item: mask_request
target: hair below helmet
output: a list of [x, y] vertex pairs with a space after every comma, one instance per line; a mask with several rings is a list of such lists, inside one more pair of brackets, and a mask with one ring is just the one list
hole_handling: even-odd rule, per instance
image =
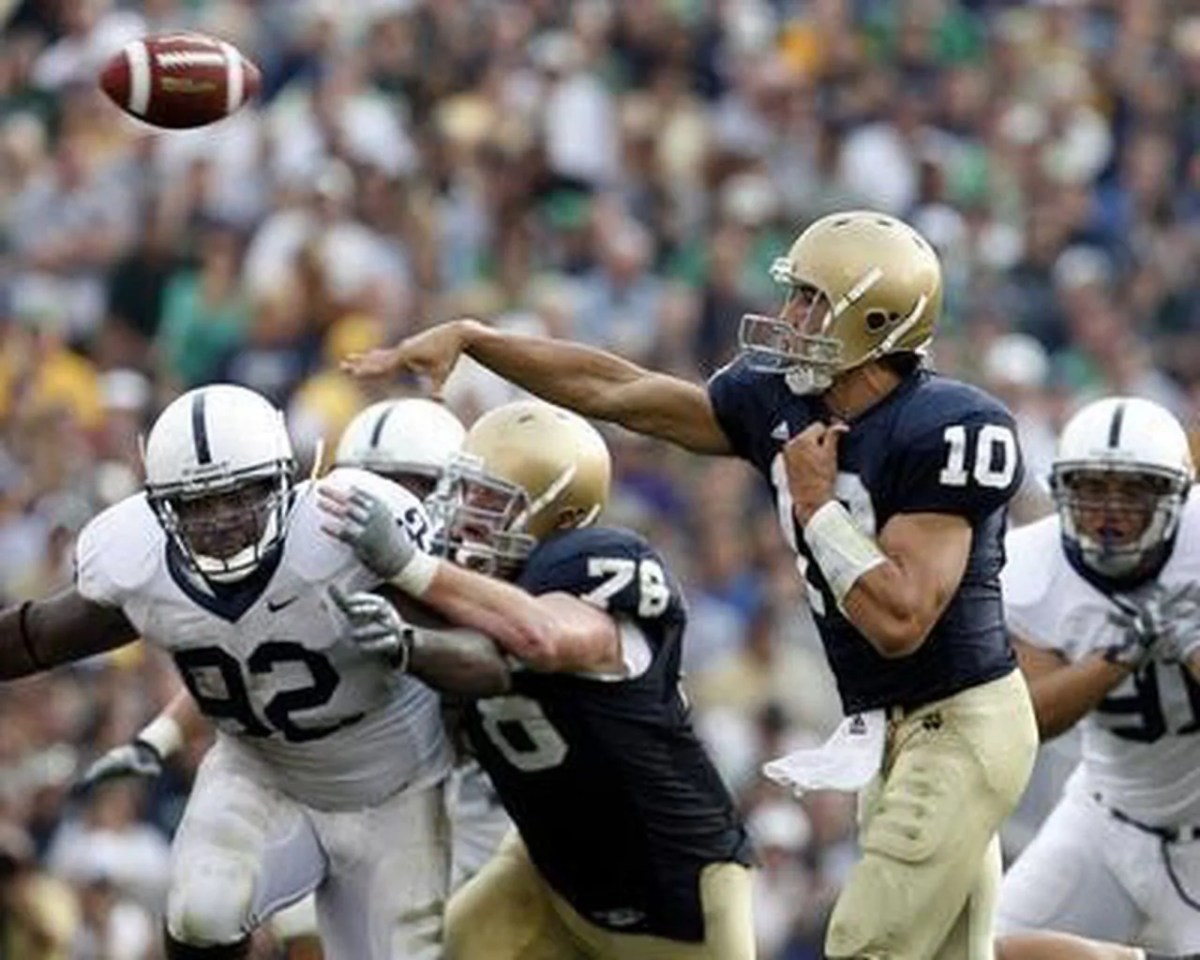
[[911, 226], [891, 216], [871, 211], [851, 211], [824, 216], [801, 233], [785, 256], [777, 259], [770, 270], [773, 279], [790, 290], [808, 290], [816, 299], [808, 321], [801, 328], [784, 319], [751, 315], [743, 316], [739, 330], [739, 347], [750, 368], [785, 374], [793, 391], [803, 394], [823, 391], [843, 372], [893, 353], [922, 353], [932, 336], [941, 311], [942, 279], [939, 258], [930, 244]]
[[193, 571], [214, 582], [232, 582], [246, 577], [283, 541], [294, 462], [289, 438], [281, 412], [256, 392], [235, 385], [212, 385], [184, 393], [165, 408], [152, 427], [144, 447], [147, 500], [167, 534]]
[[1174, 415], [1151, 401], [1130, 397], [1113, 397], [1094, 402], [1079, 410], [1064, 427], [1052, 468], [1051, 487], [1060, 519], [1064, 541], [1078, 552], [1084, 563], [1101, 576], [1118, 579], [1135, 575], [1160, 556], [1175, 535], [1194, 474], [1187, 435]]
[[517, 570], [537, 542], [557, 530], [591, 525], [608, 501], [612, 464], [604, 439], [587, 421], [573, 413], [539, 401], [519, 401], [491, 410], [468, 431], [461, 452], [452, 460], [428, 505], [439, 534], [441, 550], [453, 558], [489, 572], [507, 575]]

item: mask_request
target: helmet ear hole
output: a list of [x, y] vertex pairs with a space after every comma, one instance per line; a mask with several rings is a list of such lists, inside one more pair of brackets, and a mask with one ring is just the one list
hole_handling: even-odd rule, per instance
[[575, 506], [562, 509], [557, 513], [553, 526], [554, 530], [566, 530], [578, 527], [593, 512], [582, 506]]
[[871, 310], [865, 314], [865, 323], [868, 331], [872, 333], [877, 333], [889, 324], [893, 322], [898, 318], [898, 314], [890, 313], [880, 310]]

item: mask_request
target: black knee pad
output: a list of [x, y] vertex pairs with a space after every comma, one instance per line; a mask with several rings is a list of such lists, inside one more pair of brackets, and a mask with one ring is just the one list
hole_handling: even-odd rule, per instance
[[244, 960], [249, 956], [250, 942], [249, 936], [231, 944], [221, 944], [202, 947], [186, 944], [174, 939], [168, 930], [164, 930], [165, 953], [167, 960]]

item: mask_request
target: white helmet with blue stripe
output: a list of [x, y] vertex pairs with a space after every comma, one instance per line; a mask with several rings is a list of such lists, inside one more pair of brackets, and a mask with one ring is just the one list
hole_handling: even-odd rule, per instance
[[335, 459], [335, 465], [356, 467], [380, 474], [401, 484], [423, 499], [431, 492], [446, 466], [463, 444], [465, 429], [457, 417], [441, 404], [420, 397], [382, 401], [365, 408], [348, 425], [339, 442]]
[[1185, 500], [1195, 476], [1188, 438], [1181, 424], [1168, 410], [1151, 401], [1134, 397], [1110, 397], [1090, 403], [1077, 412], [1063, 429], [1052, 468], [1051, 485], [1066, 542], [1078, 550], [1084, 564], [1102, 576], [1112, 578], [1133, 577], [1163, 555], [1176, 533]]
[[188, 391], [169, 404], [155, 421], [144, 446], [147, 499], [163, 527], [192, 571], [217, 584], [238, 581], [253, 572], [267, 555], [282, 542], [295, 463], [283, 414], [264, 397], [245, 387], [219, 383]]

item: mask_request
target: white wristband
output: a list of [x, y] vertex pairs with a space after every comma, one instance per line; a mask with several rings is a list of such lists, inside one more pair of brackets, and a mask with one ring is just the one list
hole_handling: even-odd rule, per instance
[[174, 718], [167, 714], [160, 714], [138, 733], [135, 739], [144, 742], [153, 748], [161, 759], [165, 759], [179, 749], [183, 742], [182, 728]]
[[885, 562], [886, 558], [874, 540], [866, 535], [857, 525], [844, 506], [839, 501], [829, 501], [820, 507], [811, 517], [803, 529], [804, 539], [832, 592], [839, 608], [844, 610], [844, 600], [856, 581], [871, 569]]
[[392, 578], [391, 582], [410, 596], [420, 598], [427, 592], [438, 569], [439, 559], [421, 551], [416, 551], [408, 563]]

